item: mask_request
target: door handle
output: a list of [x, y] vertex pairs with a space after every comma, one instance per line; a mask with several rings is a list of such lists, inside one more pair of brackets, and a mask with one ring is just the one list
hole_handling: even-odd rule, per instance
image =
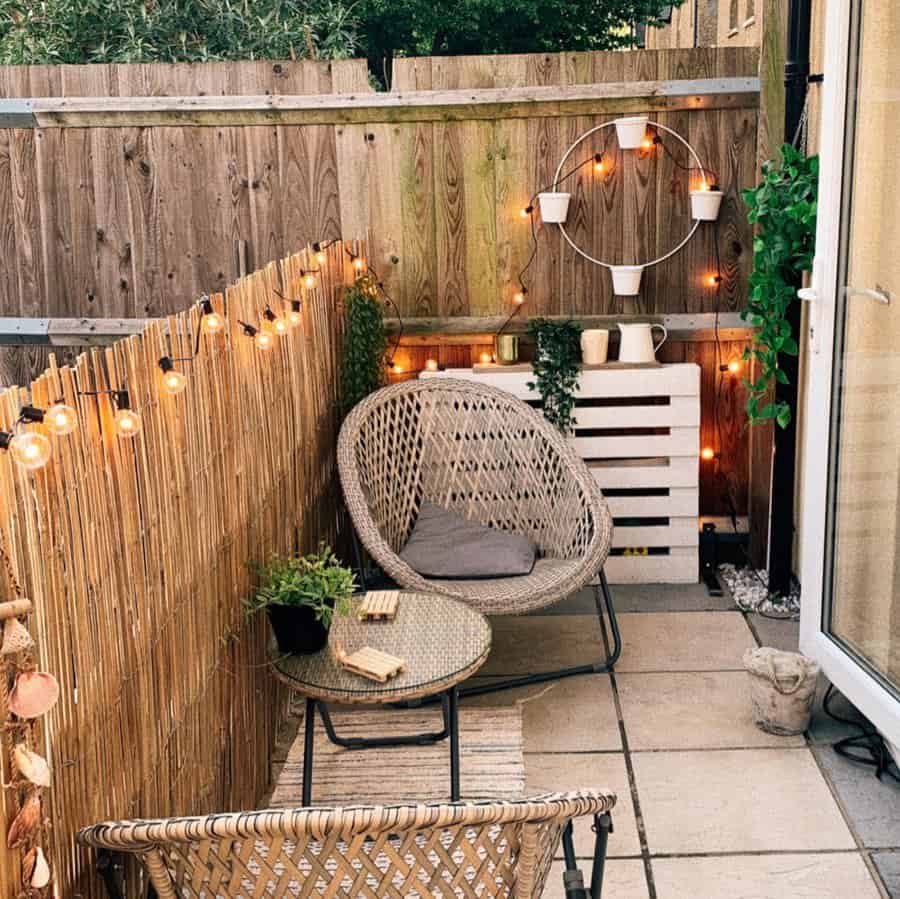
[[857, 296], [867, 298], [888, 306], [891, 302], [891, 296], [890, 292], [876, 285], [876, 288], [859, 288], [848, 286], [845, 289], [848, 296]]

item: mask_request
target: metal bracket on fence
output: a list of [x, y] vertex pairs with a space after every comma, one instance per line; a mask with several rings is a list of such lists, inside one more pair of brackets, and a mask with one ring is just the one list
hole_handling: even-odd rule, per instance
[[28, 129], [37, 128], [37, 121], [34, 115], [31, 100], [21, 98], [13, 98], [11, 99], [0, 99], [0, 128]]

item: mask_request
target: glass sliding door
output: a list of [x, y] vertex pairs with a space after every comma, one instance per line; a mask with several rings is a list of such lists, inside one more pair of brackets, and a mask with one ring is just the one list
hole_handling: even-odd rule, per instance
[[900, 373], [900, 33], [900, 4], [877, 0], [840, 0], [829, 7], [822, 126], [822, 172], [816, 254], [808, 350], [810, 385], [806, 413], [807, 435], [804, 464], [802, 648], [822, 662], [828, 677], [896, 743], [900, 743]]

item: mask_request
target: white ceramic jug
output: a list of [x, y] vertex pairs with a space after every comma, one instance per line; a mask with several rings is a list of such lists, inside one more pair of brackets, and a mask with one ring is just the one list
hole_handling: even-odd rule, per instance
[[[619, 323], [618, 327], [620, 331], [619, 362], [639, 364], [644, 363], [653, 363], [655, 359], [655, 353], [667, 339], [667, 330], [662, 324], [639, 323], [627, 324]], [[652, 328], [659, 328], [662, 332], [662, 338], [654, 345], [652, 335]]]

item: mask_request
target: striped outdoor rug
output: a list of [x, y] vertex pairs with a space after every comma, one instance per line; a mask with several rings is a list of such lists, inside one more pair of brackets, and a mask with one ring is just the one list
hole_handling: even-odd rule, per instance
[[[316, 721], [314, 756], [313, 797], [314, 804], [387, 804], [399, 802], [449, 800], [449, 741], [443, 741], [434, 745], [358, 750], [345, 750], [329, 742], [320, 720]], [[525, 781], [521, 711], [519, 706], [496, 708], [464, 708], [460, 709], [460, 782], [462, 799], [517, 798], [523, 795]], [[379, 736], [438, 731], [442, 725], [439, 706], [409, 710], [330, 707], [333, 721], [339, 736]], [[273, 758], [273, 791], [270, 807], [297, 807], [301, 801], [303, 761], [302, 711], [300, 717], [290, 719]]]

